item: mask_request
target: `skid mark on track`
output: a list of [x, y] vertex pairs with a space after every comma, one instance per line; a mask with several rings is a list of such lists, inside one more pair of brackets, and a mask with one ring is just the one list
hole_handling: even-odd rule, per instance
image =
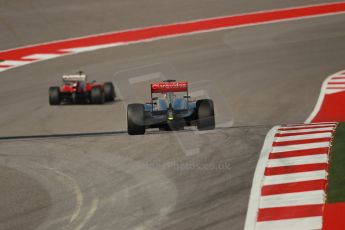
[[87, 223], [92, 217], [94, 215], [98, 208], [99, 203], [99, 199], [98, 198], [94, 198], [96, 199], [93, 199], [91, 206], [89, 210], [86, 215], [82, 221], [75, 229], [76, 230], [81, 230]]
[[60, 176], [68, 181], [70, 181], [70, 185], [71, 185], [76, 198], [76, 207], [72, 215], [71, 214], [70, 222], [72, 222], [79, 216], [83, 202], [83, 195], [81, 190], [78, 184], [73, 178], [66, 174], [54, 168], [52, 168], [41, 165], [41, 167], [47, 170], [49, 170]]

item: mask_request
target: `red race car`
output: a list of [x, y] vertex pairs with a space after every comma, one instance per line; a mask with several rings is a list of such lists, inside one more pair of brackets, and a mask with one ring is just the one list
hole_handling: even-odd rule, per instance
[[87, 82], [87, 75], [82, 72], [77, 73], [79, 74], [69, 75], [63, 75], [62, 78], [63, 83], [60, 87], [54, 86], [49, 88], [49, 101], [50, 105], [58, 105], [62, 103], [66, 104], [69, 103], [76, 103], [83, 104], [81, 103], [102, 104], [105, 102], [114, 101], [116, 96], [114, 86], [111, 82], [107, 82], [103, 84], [97, 83], [95, 81], [91, 82]]

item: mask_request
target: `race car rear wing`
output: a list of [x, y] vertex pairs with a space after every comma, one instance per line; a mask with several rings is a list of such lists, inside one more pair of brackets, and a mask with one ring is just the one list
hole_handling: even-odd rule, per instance
[[62, 78], [63, 81], [66, 82], [81, 81], [86, 82], [86, 78], [87, 78], [85, 74], [80, 74], [82, 75], [76, 74], [72, 75], [63, 75]]
[[157, 82], [159, 83], [155, 83], [151, 84], [151, 94], [155, 93], [159, 93], [176, 92], [187, 92], [188, 95], [188, 82]]
[[188, 82], [177, 82], [173, 80], [168, 80], [164, 82], [159, 82], [151, 84], [151, 96], [152, 110], [155, 98], [153, 96], [154, 93], [161, 93], [180, 92], [186, 92], [186, 96], [185, 97], [187, 100], [187, 105], [189, 105], [189, 97], [188, 86]]

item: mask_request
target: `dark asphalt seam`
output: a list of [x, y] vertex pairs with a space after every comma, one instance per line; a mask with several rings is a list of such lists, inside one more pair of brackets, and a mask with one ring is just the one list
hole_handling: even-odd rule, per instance
[[98, 132], [80, 133], [60, 134], [51, 134], [31, 135], [11, 136], [4, 136], [0, 137], [0, 141], [13, 140], [18, 140], [37, 139], [46, 139], [65, 138], [74, 138], [85, 137], [104, 136], [111, 136], [118, 135], [127, 134], [127, 131], [115, 131], [111, 132]]
[[[0, 141], [22, 140], [30, 140], [49, 139], [53, 139], [72, 138], [91, 137], [108, 136], [112, 136], [127, 135], [127, 131], [110, 131], [108, 132], [92, 132], [78, 133], [56, 134], [49, 134], [29, 135], [7, 136], [0, 136]], [[245, 125], [241, 126], [221, 127], [214, 129], [216, 130], [224, 130], [235, 129], [256, 128], [270, 128], [275, 125], [249, 125], [245, 126]], [[172, 133], [169, 131], [152, 131], [150, 132], [146, 133], [150, 135], [165, 134]], [[196, 130], [180, 130], [182, 131], [177, 131], [180, 132], [193, 132]]]

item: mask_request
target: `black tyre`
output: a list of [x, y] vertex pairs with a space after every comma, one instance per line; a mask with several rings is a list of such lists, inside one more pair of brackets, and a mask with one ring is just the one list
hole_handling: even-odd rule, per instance
[[214, 110], [213, 101], [209, 99], [205, 99], [201, 100], [198, 100], [196, 105], [197, 113], [197, 126], [198, 130], [211, 130], [215, 128], [215, 123]]
[[94, 104], [103, 104], [104, 102], [104, 93], [101, 87], [93, 87], [91, 90], [91, 103]]
[[61, 103], [60, 88], [58, 87], [50, 87], [49, 90], [49, 101], [50, 105], [59, 105]]
[[106, 82], [103, 87], [104, 89], [105, 100], [108, 101], [114, 101], [116, 96], [114, 86], [112, 82]]
[[140, 135], [145, 133], [145, 129], [146, 129], [144, 122], [144, 105], [140, 104], [129, 104], [127, 108], [127, 126], [128, 134], [131, 135]]

